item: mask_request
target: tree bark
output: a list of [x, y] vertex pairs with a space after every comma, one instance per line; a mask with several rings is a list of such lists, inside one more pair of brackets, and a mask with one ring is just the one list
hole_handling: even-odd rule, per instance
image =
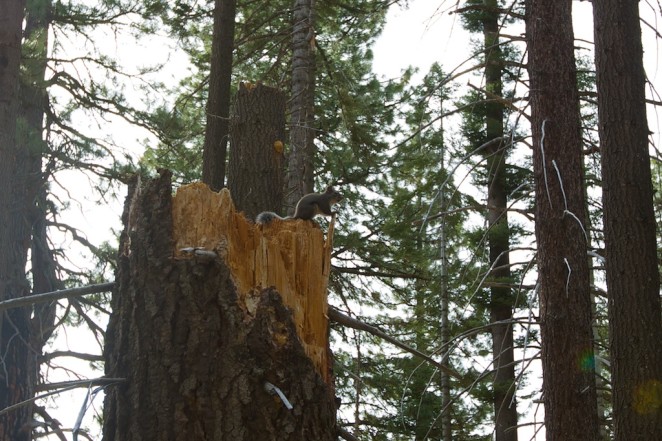
[[573, 48], [574, 40], [571, 17], [571, 0], [528, 0], [526, 25], [529, 56], [530, 95], [536, 210], [536, 229], [541, 331], [542, 337], [543, 391], [546, 437], [548, 441], [597, 440], [599, 436], [593, 363], [591, 324], [591, 309], [585, 226], [585, 200], [584, 195], [579, 104]]
[[[0, 185], [2, 189], [0, 193], [0, 301], [26, 296], [29, 292], [29, 283], [25, 274], [30, 237], [30, 227], [28, 216], [31, 201], [28, 186], [28, 153], [26, 148], [17, 141], [17, 118], [20, 109], [19, 98], [19, 70], [21, 59], [21, 41], [25, 2], [17, 0], [0, 0]], [[30, 318], [31, 308], [18, 308], [1, 313], [0, 318], [0, 350], [2, 365], [0, 372], [0, 410], [33, 397], [37, 372], [34, 351], [30, 346]], [[32, 406], [27, 405], [0, 417], [0, 441], [28, 441], [31, 437]]]
[[280, 212], [283, 198], [284, 164], [283, 148], [285, 132], [285, 96], [280, 90], [259, 84], [255, 85], [242, 83], [237, 94], [230, 128], [232, 143], [229, 162], [228, 187], [232, 193], [235, 206], [252, 219], [262, 211]]
[[595, 45], [599, 119], [599, 133], [601, 142], [606, 273], [608, 297], [610, 345], [615, 441], [626, 441], [662, 439], [662, 317], [660, 302], [656, 230], [648, 144], [648, 132], [645, 98], [645, 81], [638, 2], [618, 0], [594, 1]]
[[224, 187], [226, 164], [226, 155], [228, 140], [233, 58], [235, 18], [236, 12], [236, 0], [216, 0], [215, 4], [208, 97], [206, 112], [207, 122], [205, 130], [205, 138], [203, 150], [203, 175], [202, 180], [214, 190], [218, 190]]
[[[125, 382], [108, 389], [104, 409], [104, 440], [162, 441], [173, 440], [191, 441], [292, 440], [335, 440], [335, 409], [330, 390], [301, 343], [294, 325], [292, 311], [284, 306], [280, 294], [272, 287], [264, 289], [249, 284], [261, 279], [261, 275], [232, 257], [245, 254], [255, 262], [260, 261], [254, 247], [262, 230], [251, 225], [222, 199], [230, 194], [209, 194], [207, 189], [192, 187], [193, 197], [199, 196], [203, 204], [172, 203], [169, 173], [162, 172], [160, 177], [143, 185], [132, 185], [123, 216], [125, 229], [121, 237], [119, 263], [105, 350], [107, 376], [126, 378]], [[220, 256], [216, 258], [194, 258], [183, 256], [179, 244], [195, 232], [190, 224], [227, 231], [228, 236], [215, 238], [201, 232], [201, 247]], [[210, 220], [201, 220], [192, 210], [221, 210]], [[279, 396], [270, 392], [271, 385], [277, 386], [292, 406], [291, 411]], [[313, 315], [306, 309], [305, 322], [313, 321]], [[274, 267], [277, 263], [275, 256], [268, 260]], [[178, 225], [184, 220], [190, 225]]]
[[[513, 331], [510, 321], [513, 315], [514, 300], [510, 288], [491, 286], [490, 317], [493, 324], [491, 328], [494, 376], [493, 381], [493, 398], [496, 441], [517, 441], [517, 425], [518, 419], [515, 395], [515, 373]], [[486, 151], [488, 224], [488, 237], [491, 272], [491, 281], [510, 283], [510, 270], [509, 247], [510, 234], [507, 210], [506, 142], [493, 143]], [[493, 96], [502, 97], [502, 77], [503, 55], [499, 45], [499, 22], [498, 5], [496, 0], [484, 0], [483, 24], [485, 59], [485, 74], [486, 88]], [[486, 140], [504, 139], [504, 112], [502, 104], [486, 97]]]
[[313, 127], [314, 119], [315, 52], [314, 7], [314, 0], [295, 0], [293, 8], [292, 65], [292, 86], [289, 106], [290, 148], [288, 162], [287, 190], [285, 196], [285, 203], [289, 214], [293, 213], [299, 199], [305, 194], [313, 192], [313, 165], [315, 132]]

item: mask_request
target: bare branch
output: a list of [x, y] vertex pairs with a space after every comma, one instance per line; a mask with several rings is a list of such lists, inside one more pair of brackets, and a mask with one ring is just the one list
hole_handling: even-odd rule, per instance
[[83, 353], [71, 351], [55, 351], [43, 355], [40, 360], [47, 361], [57, 357], [72, 357], [87, 361], [95, 362], [96, 361], [103, 361], [103, 356], [96, 354]]
[[344, 314], [337, 309], [329, 305], [328, 314], [329, 318], [340, 324], [359, 330], [368, 332], [383, 339], [404, 350], [425, 360], [454, 378], [462, 381], [462, 377], [456, 372], [445, 365], [437, 361], [431, 357], [411, 347], [392, 337], [375, 327], [353, 318]]
[[345, 429], [339, 427], [337, 430], [338, 435], [342, 438], [347, 441], [358, 441], [358, 438]]
[[107, 385], [126, 381], [125, 379], [119, 378], [99, 377], [99, 378], [79, 380], [66, 381], [54, 383], [41, 384], [36, 386], [36, 392], [41, 392], [57, 390], [63, 391], [78, 388], [87, 388], [91, 386]]
[[[43, 398], [80, 387], [88, 387], [91, 385], [107, 385], [127, 381], [122, 378], [106, 378], [102, 377], [96, 379], [57, 383], [65, 386], [44, 394], [33, 397], [0, 410], [0, 416], [8, 413], [19, 408], [23, 407]], [[55, 383], [48, 385], [41, 385], [44, 386], [53, 386], [57, 384]], [[37, 391], [41, 388], [37, 386]], [[43, 390], [49, 390], [48, 388]]]
[[116, 282], [109, 282], [105, 283], [55, 291], [17, 298], [7, 300], [0, 302], [0, 311], [31, 305], [38, 303], [66, 298], [75, 297], [92, 294], [110, 291], [114, 286]]
[[40, 406], [35, 406], [34, 408], [35, 412], [43, 418], [44, 422], [39, 424], [43, 426], [47, 433], [50, 430], [56, 434], [60, 441], [67, 441], [62, 431], [61, 427], [61, 423], [57, 420], [51, 417], [44, 407]]

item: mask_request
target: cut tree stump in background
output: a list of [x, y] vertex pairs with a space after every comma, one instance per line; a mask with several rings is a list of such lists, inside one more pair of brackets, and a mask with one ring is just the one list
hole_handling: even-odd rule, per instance
[[[329, 268], [330, 239], [326, 244], [320, 229], [302, 221], [283, 222], [263, 227], [255, 226], [235, 210], [227, 190], [215, 194], [199, 183], [181, 188], [173, 199], [169, 172], [162, 172], [160, 177], [131, 187], [125, 207], [116, 282], [104, 353], [107, 376], [126, 378], [125, 382], [107, 388], [104, 409], [104, 441], [220, 440], [224, 441], [289, 440], [336, 440], [335, 406], [326, 363], [326, 284]], [[266, 389], [274, 384], [293, 407], [289, 409], [283, 400]], [[202, 253], [183, 253], [178, 249], [191, 247], [208, 250]]]
[[[231, 143], [229, 156], [227, 188], [231, 189], [235, 206], [252, 219], [262, 211], [281, 212], [284, 186], [286, 119], [286, 95], [278, 89], [258, 83], [254, 84], [241, 82], [236, 94], [231, 115], [229, 129]], [[293, 206], [287, 211], [293, 211]]]

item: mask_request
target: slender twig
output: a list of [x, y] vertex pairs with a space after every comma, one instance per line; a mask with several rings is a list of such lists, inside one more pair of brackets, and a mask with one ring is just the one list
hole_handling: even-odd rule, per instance
[[91, 285], [80, 287], [38, 294], [11, 299], [0, 302], [0, 311], [26, 306], [38, 303], [46, 302], [65, 298], [81, 296], [109, 291], [113, 289], [115, 282], [108, 282], [99, 284]]
[[19, 408], [30, 404], [38, 400], [70, 390], [84, 386], [87, 387], [91, 384], [95, 384], [101, 382], [100, 384], [108, 384], [122, 382], [127, 380], [120, 378], [98, 378], [100, 379], [76, 381], [72, 382], [69, 386], [27, 399], [18, 403], [12, 405], [0, 410], [0, 416]]

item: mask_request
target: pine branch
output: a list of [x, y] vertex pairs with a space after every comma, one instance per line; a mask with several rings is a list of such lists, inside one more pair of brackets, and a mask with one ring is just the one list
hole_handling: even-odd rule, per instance
[[342, 438], [347, 441], [357, 441], [360, 440], [348, 431], [343, 428], [338, 428], [337, 430], [337, 434]]
[[528, 121], [531, 118], [526, 114], [522, 112], [522, 110], [513, 104], [512, 100], [506, 99], [491, 92], [483, 88], [474, 85], [468, 81], [467, 86], [479, 92], [484, 94], [491, 100], [497, 102], [503, 106], [517, 113], [521, 113]]
[[329, 305], [328, 314], [329, 318], [342, 325], [368, 332], [383, 339], [404, 350], [425, 360], [454, 378], [458, 380], [462, 380], [461, 376], [453, 370], [429, 356], [413, 348], [394, 338], [377, 328], [373, 326], [348, 316], [344, 314], [337, 309]]
[[507, 9], [501, 8], [496, 8], [483, 5], [479, 4], [472, 4], [455, 10], [450, 12], [449, 14], [460, 14], [471, 11], [478, 11], [493, 14], [497, 14], [506, 15], [523, 21], [527, 18], [523, 15], [514, 11], [512, 7]]
[[35, 413], [42, 417], [44, 423], [33, 420], [33, 424], [38, 423], [36, 424], [42, 425], [46, 432], [51, 431], [56, 434], [60, 441], [67, 441], [66, 437], [65, 437], [61, 428], [61, 423], [57, 420], [51, 417], [44, 407], [40, 406], [34, 406]]

